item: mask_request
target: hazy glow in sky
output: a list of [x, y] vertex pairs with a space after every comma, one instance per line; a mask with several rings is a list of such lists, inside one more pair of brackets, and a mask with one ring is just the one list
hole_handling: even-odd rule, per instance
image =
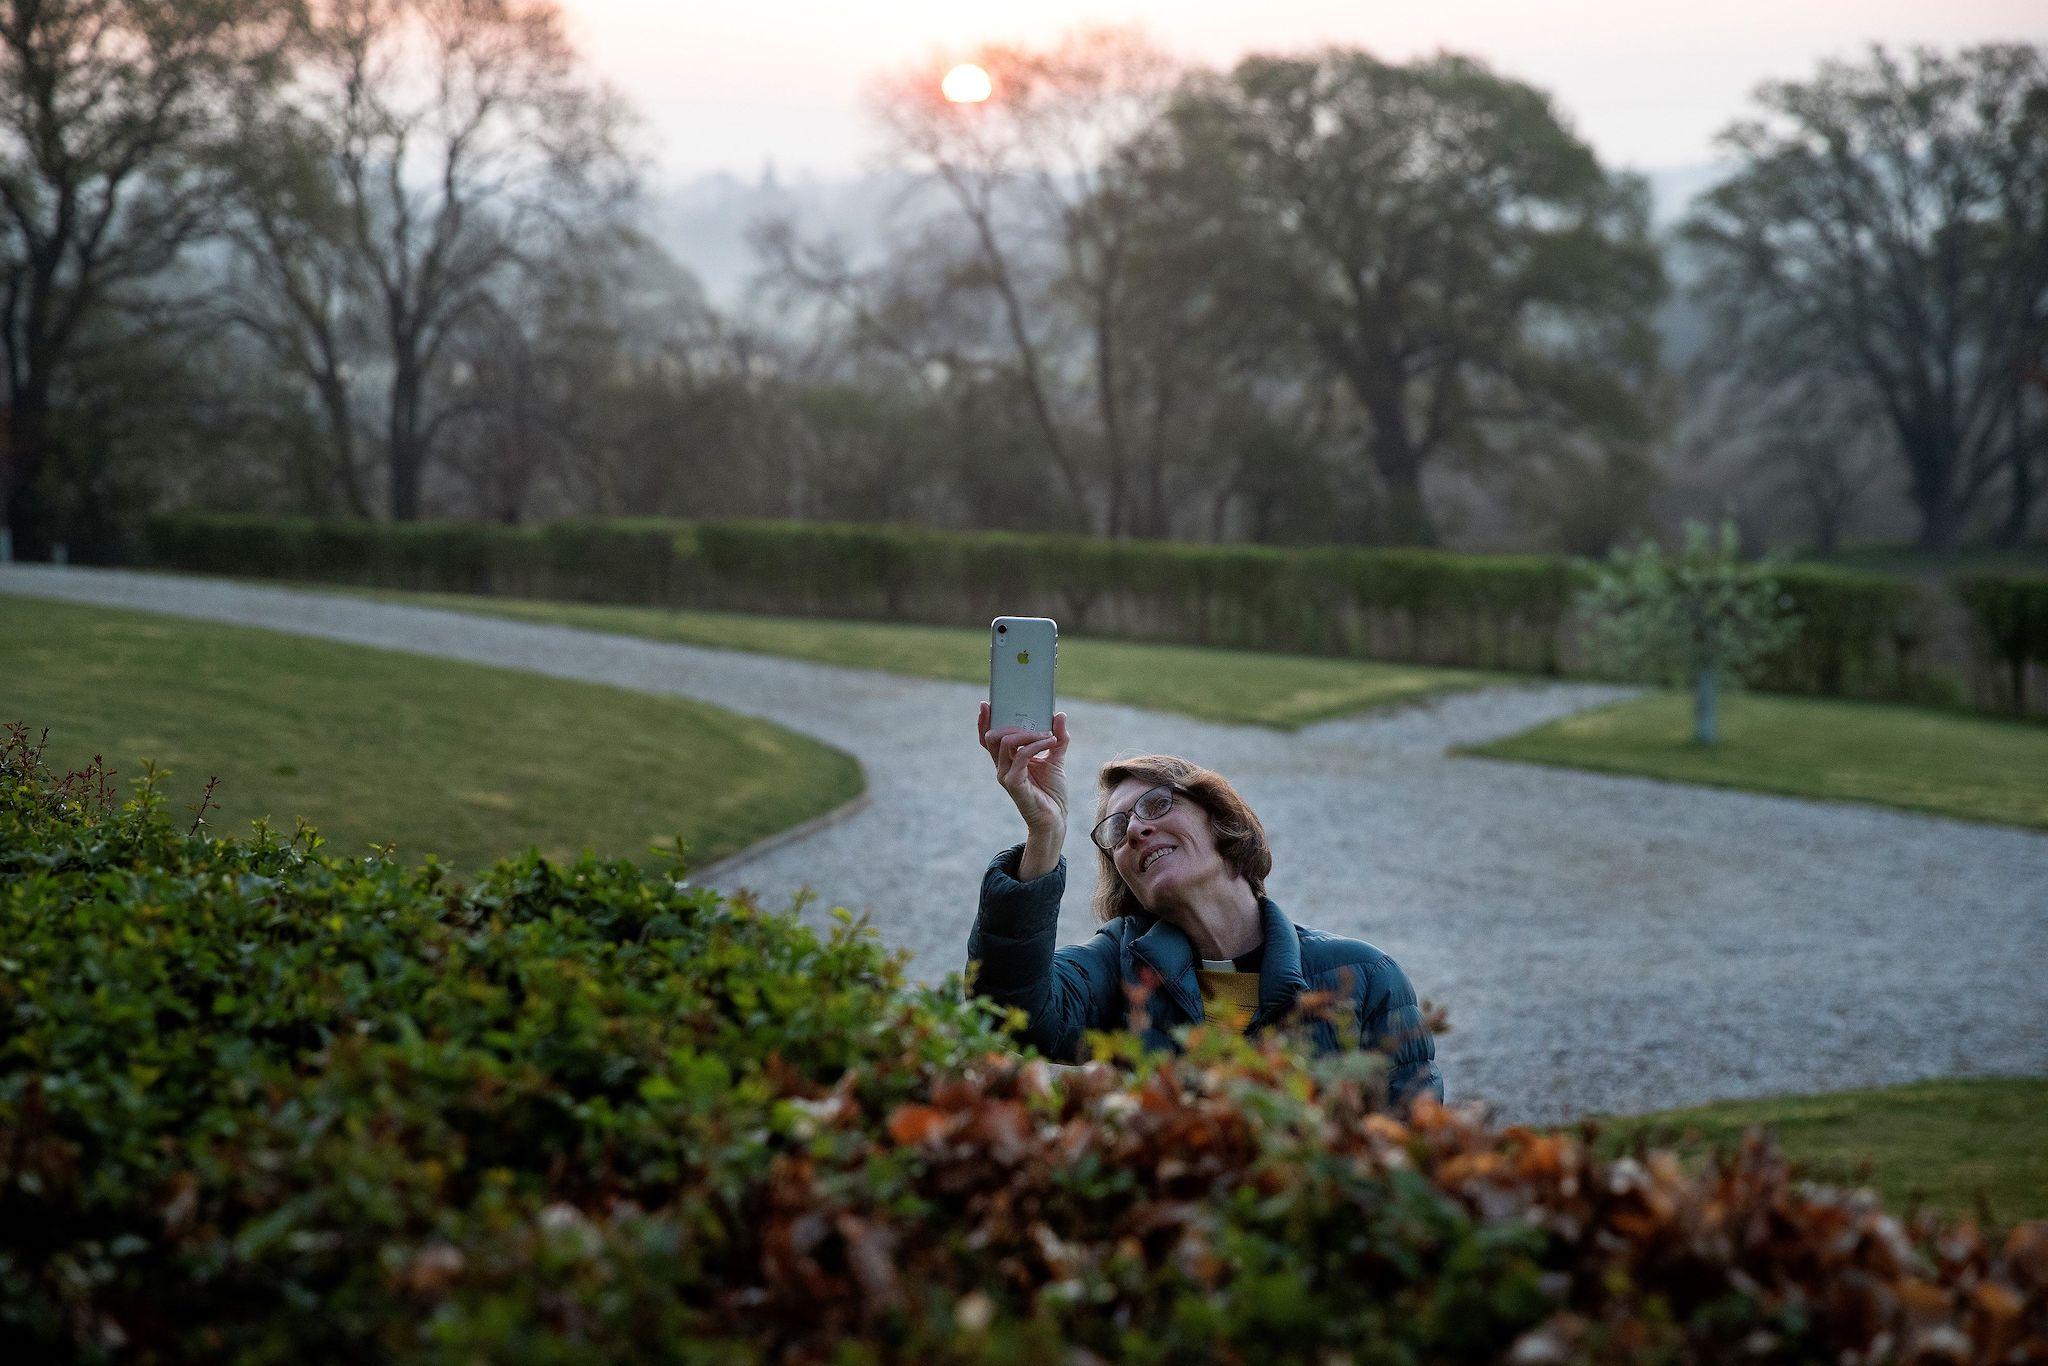
[[647, 121], [647, 140], [661, 167], [682, 174], [720, 167], [751, 175], [771, 156], [783, 171], [851, 172], [873, 162], [878, 144], [861, 107], [862, 92], [876, 74], [939, 52], [953, 57], [984, 41], [1044, 42], [1078, 24], [1142, 24], [1155, 40], [1186, 59], [1224, 66], [1250, 51], [1291, 51], [1327, 43], [1358, 45], [1397, 61], [1443, 48], [1478, 55], [1502, 71], [1546, 88], [1601, 154], [1614, 163], [1647, 169], [1707, 161], [1713, 135], [1746, 107], [1750, 91], [1761, 79], [1804, 76], [1823, 56], [1856, 54], [1869, 42], [1951, 46], [1994, 39], [2048, 41], [2048, 4], [2035, 0], [1447, 0], [1395, 4], [1380, 0], [827, 0], [563, 0], [575, 35], [594, 69], [631, 99]]

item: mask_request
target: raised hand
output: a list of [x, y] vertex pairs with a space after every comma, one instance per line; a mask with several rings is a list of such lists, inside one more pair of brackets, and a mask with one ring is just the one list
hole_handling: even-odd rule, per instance
[[1063, 762], [1069, 745], [1065, 712], [1055, 713], [1051, 732], [1011, 728], [990, 729], [990, 705], [984, 701], [978, 708], [978, 733], [980, 742], [995, 766], [998, 782], [1010, 796], [1024, 820], [1029, 836], [1056, 849], [1065, 834], [1067, 814], [1067, 786]]

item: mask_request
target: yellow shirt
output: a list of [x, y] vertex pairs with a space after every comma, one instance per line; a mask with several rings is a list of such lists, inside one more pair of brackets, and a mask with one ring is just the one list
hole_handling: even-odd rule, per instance
[[1196, 975], [1204, 1007], [1205, 1023], [1214, 1026], [1225, 1026], [1233, 1033], [1243, 1033], [1257, 1009], [1260, 979], [1258, 972], [1197, 968]]

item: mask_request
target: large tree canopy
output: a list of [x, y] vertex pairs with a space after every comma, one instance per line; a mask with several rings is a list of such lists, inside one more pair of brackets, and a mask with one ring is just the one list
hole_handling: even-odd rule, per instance
[[1729, 360], [1753, 374], [1782, 379], [1825, 370], [1844, 370], [1885, 414], [1904, 460], [1925, 549], [1953, 545], [1974, 505], [2005, 475], [2021, 529], [2035, 488], [2028, 384], [2048, 363], [2048, 62], [2041, 47], [1992, 44], [1949, 56], [1922, 48], [1900, 58], [1878, 48], [1862, 63], [1827, 62], [1811, 81], [1768, 84], [1758, 93], [1764, 116], [1734, 125], [1722, 139], [1742, 159], [1738, 172], [1707, 195], [1686, 229], [1709, 265], [1703, 294], [1717, 306]]
[[1420, 478], [1431, 461], [1448, 450], [1479, 458], [1560, 446], [1640, 441], [1645, 433], [1644, 387], [1655, 360], [1648, 314], [1662, 293], [1661, 264], [1647, 232], [1647, 194], [1638, 180], [1606, 174], [1588, 146], [1563, 126], [1545, 94], [1452, 54], [1398, 66], [1352, 50], [1332, 49], [1308, 58], [1250, 57], [1227, 76], [1193, 76], [1173, 105], [1154, 155], [1157, 185], [1194, 247], [1208, 245], [1203, 285], [1249, 309], [1283, 318], [1347, 389], [1365, 415], [1366, 453], [1387, 494], [1391, 533], [1427, 543], [1436, 537]]
[[20, 554], [38, 556], [64, 534], [52, 508], [54, 488], [68, 477], [51, 418], [89, 338], [116, 335], [106, 320], [149, 288], [187, 245], [211, 226], [222, 196], [220, 146], [226, 111], [243, 91], [272, 77], [283, 29], [277, 7], [250, 0], [0, 0], [0, 402], [0, 512]]

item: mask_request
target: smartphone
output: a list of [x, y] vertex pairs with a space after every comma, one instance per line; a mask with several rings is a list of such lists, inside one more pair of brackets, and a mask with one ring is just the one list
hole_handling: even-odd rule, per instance
[[1039, 617], [997, 617], [990, 627], [990, 729], [1010, 727], [1050, 732], [1054, 708], [1057, 629], [1055, 620]]

